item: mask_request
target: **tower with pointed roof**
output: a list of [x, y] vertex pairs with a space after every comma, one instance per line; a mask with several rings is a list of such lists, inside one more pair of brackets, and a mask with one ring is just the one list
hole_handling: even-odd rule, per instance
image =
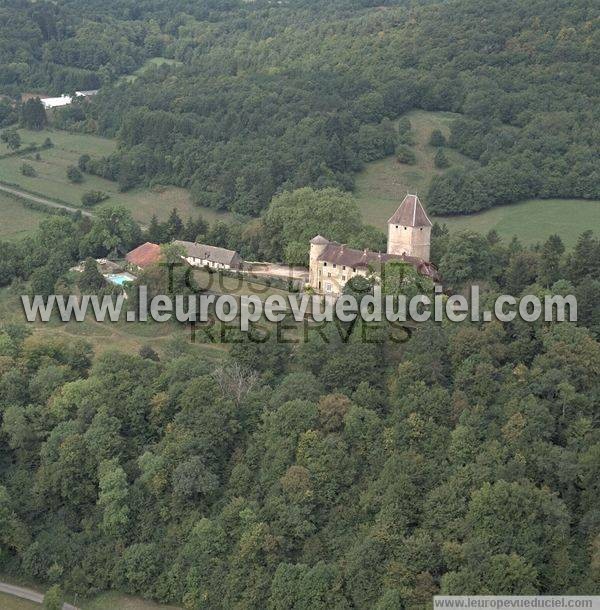
[[426, 262], [430, 262], [430, 248], [432, 224], [416, 194], [407, 194], [399, 207], [388, 221], [388, 247], [387, 251], [389, 254], [406, 255], [419, 258]]

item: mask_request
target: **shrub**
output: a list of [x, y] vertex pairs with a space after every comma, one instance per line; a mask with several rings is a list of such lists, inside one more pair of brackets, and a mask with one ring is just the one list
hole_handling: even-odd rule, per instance
[[438, 148], [435, 155], [434, 160], [435, 167], [439, 169], [443, 169], [449, 167], [450, 164], [442, 148]]
[[61, 589], [58, 585], [53, 585], [47, 592], [44, 597], [43, 604], [43, 608], [46, 610], [61, 610], [63, 603], [63, 597]]
[[409, 118], [404, 117], [399, 120], [397, 128], [398, 130], [398, 143], [406, 145], [414, 145], [414, 135], [412, 131], [412, 127]]
[[37, 174], [33, 166], [30, 165], [24, 162], [21, 166], [21, 171], [22, 175], [29, 177], [35, 177]]
[[78, 168], [83, 172], [88, 171], [88, 166], [91, 159], [90, 155], [86, 154], [84, 154], [79, 157], [78, 164]]
[[396, 157], [398, 162], [404, 164], [412, 165], [416, 164], [416, 156], [413, 150], [409, 147], [405, 145], [401, 145], [397, 147], [396, 153]]
[[446, 138], [439, 129], [434, 129], [431, 134], [429, 142], [431, 146], [441, 147], [446, 145]]
[[81, 183], [83, 180], [83, 176], [80, 170], [75, 166], [69, 166], [67, 169], [67, 177], [71, 182], [76, 183]]
[[147, 345], [143, 345], [138, 352], [139, 356], [145, 359], [156, 361], [158, 362], [160, 360], [159, 356], [155, 350], [151, 346]]
[[108, 199], [109, 197], [107, 194], [101, 191], [96, 191], [92, 190], [84, 193], [81, 198], [82, 205], [85, 207], [91, 207], [99, 203]]

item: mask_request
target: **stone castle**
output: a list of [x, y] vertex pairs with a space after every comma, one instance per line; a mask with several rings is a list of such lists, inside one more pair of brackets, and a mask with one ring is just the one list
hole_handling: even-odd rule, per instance
[[417, 195], [407, 194], [399, 207], [388, 221], [387, 253], [353, 249], [318, 235], [311, 240], [310, 247], [309, 284], [315, 292], [330, 296], [337, 296], [341, 294], [345, 285], [353, 276], [360, 275], [365, 277], [383, 264], [391, 260], [399, 260], [412, 265], [420, 274], [436, 279], [438, 275], [435, 266], [430, 263], [430, 246], [432, 225]]

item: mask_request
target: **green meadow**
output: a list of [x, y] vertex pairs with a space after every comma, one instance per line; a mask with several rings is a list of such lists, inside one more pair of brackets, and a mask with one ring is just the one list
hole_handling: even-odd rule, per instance
[[154, 67], [165, 65], [182, 65], [182, 62], [172, 59], [161, 57], [155, 57], [149, 59], [139, 68], [131, 74], [122, 76], [120, 79], [121, 82], [133, 82], [141, 75], [145, 72]]
[[26, 600], [22, 599], [2, 593], [0, 593], [0, 608], [3, 610], [40, 610], [42, 606], [31, 601]]
[[[116, 150], [117, 141], [86, 134], [78, 134], [57, 130], [32, 131], [19, 129], [23, 146], [32, 143], [41, 144], [47, 136], [52, 140], [54, 147], [40, 151], [40, 160], [36, 160], [35, 154], [27, 153], [0, 159], [0, 181], [16, 185], [25, 190], [77, 207], [81, 207], [81, 197], [86, 191], [99, 190], [109, 194], [109, 199], [94, 208], [94, 210], [118, 204], [130, 210], [134, 218], [142, 224], [147, 224], [154, 213], [161, 220], [166, 220], [172, 208], [176, 208], [182, 217], [202, 215], [206, 220], [212, 222], [218, 219], [228, 219], [230, 215], [213, 210], [194, 206], [191, 201], [187, 190], [170, 186], [134, 189], [125, 193], [119, 192], [118, 183], [84, 173], [84, 181], [76, 185], [67, 179], [66, 172], [69, 166], [76, 165], [80, 156], [86, 154], [96, 157], [107, 155]], [[22, 175], [21, 166], [25, 161], [35, 169], [36, 176], [30, 177]], [[0, 148], [0, 155], [7, 153], [4, 143]]]
[[200, 330], [193, 336], [191, 331], [184, 325], [174, 322], [159, 323], [151, 321], [147, 322], [128, 322], [124, 320], [117, 322], [96, 322], [90, 312], [82, 323], [74, 320], [65, 323], [54, 317], [47, 323], [38, 322], [28, 323], [24, 315], [19, 293], [27, 294], [24, 285], [18, 294], [10, 288], [0, 288], [0, 319], [3, 323], [12, 322], [26, 324], [34, 334], [48, 338], [81, 339], [91, 344], [96, 355], [115, 349], [135, 354], [144, 345], [150, 346], [160, 355], [173, 350], [186, 350], [217, 362], [226, 355], [227, 345], [217, 343], [210, 343], [207, 335]]
[[483, 233], [494, 230], [506, 240], [515, 236], [525, 244], [534, 244], [545, 240], [549, 235], [559, 234], [566, 246], [573, 246], [582, 232], [588, 229], [593, 230], [596, 234], [600, 233], [600, 201], [548, 199], [550, 200], [530, 200], [510, 205], [497, 207], [477, 214], [466, 216], [440, 217], [434, 219], [441, 223], [446, 223], [451, 231], [468, 229]]
[[[371, 163], [357, 176], [355, 193], [365, 222], [384, 230], [387, 226], [387, 220], [397, 208], [407, 192], [417, 192], [426, 208], [426, 193], [433, 176], [443, 171], [435, 168], [433, 160], [436, 149], [428, 144], [431, 133], [434, 129], [439, 129], [447, 136], [452, 121], [460, 115], [452, 113], [416, 111], [407, 114], [415, 137], [414, 147], [417, 163], [411, 166], [399, 164], [393, 156]], [[444, 217], [432, 217], [432, 220], [447, 224], [451, 232], [468, 229], [483, 233], [495, 229], [505, 240], [517, 236], [524, 244], [533, 244], [545, 240], [550, 234], [559, 233], [566, 246], [572, 246], [583, 231], [589, 228], [600, 233], [600, 201], [550, 199], [546, 200], [530, 200], [510, 205], [498, 207], [472, 215]], [[476, 163], [453, 150], [444, 148], [451, 167], [466, 166]]]
[[[392, 215], [407, 192], [420, 194], [422, 199], [433, 177], [445, 171], [435, 168], [434, 159], [436, 148], [428, 144], [433, 129], [440, 129], [445, 136], [449, 134], [451, 122], [461, 115], [445, 112], [413, 111], [405, 115], [410, 121], [415, 144], [411, 147], [417, 157], [414, 165], [401, 164], [392, 156], [370, 163], [356, 177], [355, 194], [365, 222], [385, 230], [388, 218]], [[462, 167], [476, 163], [452, 149], [444, 148], [451, 167]]]
[[17, 240], [33, 233], [43, 219], [49, 217], [44, 212], [27, 208], [18, 200], [6, 194], [0, 192], [0, 240]]

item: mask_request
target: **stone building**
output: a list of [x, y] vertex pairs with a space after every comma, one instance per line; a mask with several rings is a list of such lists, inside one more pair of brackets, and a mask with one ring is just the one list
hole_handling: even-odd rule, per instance
[[426, 262], [430, 262], [430, 245], [432, 224], [425, 211], [417, 195], [407, 194], [400, 206], [388, 221], [388, 254], [405, 254], [409, 256], [419, 258]]
[[313, 238], [310, 243], [309, 284], [315, 292], [332, 296], [341, 294], [346, 283], [353, 277], [359, 275], [366, 277], [391, 260], [398, 260], [410, 264], [421, 274], [435, 280], [439, 277], [435, 266], [430, 263], [430, 242], [432, 225], [417, 195], [407, 195], [397, 210], [388, 221], [388, 244], [387, 253], [379, 253], [367, 250], [357, 250], [336, 242], [331, 241], [320, 235]]
[[236, 251], [214, 246], [186, 241], [176, 240], [172, 243], [181, 247], [184, 251], [184, 259], [191, 265], [197, 267], [208, 267], [216, 269], [235, 270], [239, 270], [242, 266], [242, 259]]

